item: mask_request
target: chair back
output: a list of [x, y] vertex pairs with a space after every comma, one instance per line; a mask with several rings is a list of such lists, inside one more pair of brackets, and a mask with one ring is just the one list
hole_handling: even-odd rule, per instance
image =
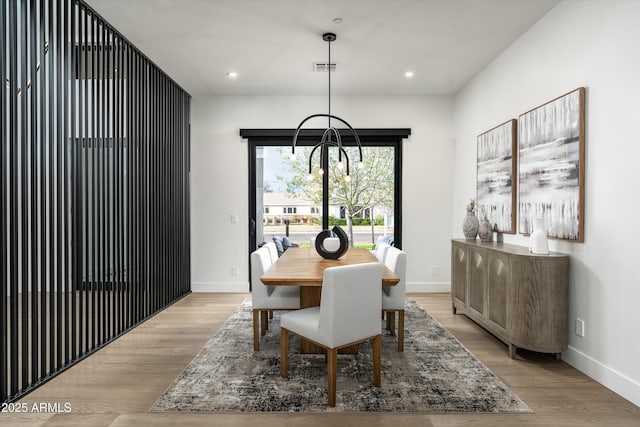
[[379, 262], [380, 262], [384, 263], [388, 249], [391, 247], [388, 243], [383, 242], [376, 245], [375, 254], [375, 255]]
[[386, 287], [387, 295], [390, 297], [393, 307], [387, 307], [392, 308], [400, 309], [404, 308], [406, 289], [406, 267], [407, 257], [405, 252], [395, 247], [389, 247], [385, 259], [385, 265], [398, 276], [400, 280], [395, 286]]
[[380, 315], [381, 309], [382, 267], [379, 262], [326, 268], [324, 272], [318, 327], [328, 346], [334, 348], [376, 335], [381, 334], [381, 326]]
[[279, 258], [277, 248], [275, 242], [271, 241], [266, 243], [263, 247], [266, 247], [269, 251], [270, 256], [271, 260], [271, 263], [275, 263], [278, 259]]
[[273, 292], [273, 286], [265, 286], [260, 279], [268, 268], [272, 265], [271, 256], [268, 249], [264, 246], [251, 253], [250, 259], [251, 265], [251, 274], [252, 302], [254, 307], [257, 308], [268, 299], [269, 295]]

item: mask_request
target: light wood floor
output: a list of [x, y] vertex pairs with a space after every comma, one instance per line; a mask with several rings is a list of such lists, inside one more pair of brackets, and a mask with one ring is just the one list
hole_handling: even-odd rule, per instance
[[310, 414], [204, 414], [148, 413], [150, 407], [192, 359], [215, 331], [248, 294], [200, 294], [192, 294], [20, 400], [30, 406], [34, 403], [71, 403], [71, 414], [56, 413], [0, 414], [0, 425], [59, 426], [188, 426], [211, 425], [256, 426], [332, 425], [353, 426], [447, 426], [451, 425], [526, 426], [640, 426], [640, 409], [561, 361], [557, 361], [551, 356], [519, 351], [517, 360], [510, 360], [506, 346], [463, 316], [452, 315], [449, 294], [415, 294], [409, 295], [432, 314], [534, 410], [536, 414]]

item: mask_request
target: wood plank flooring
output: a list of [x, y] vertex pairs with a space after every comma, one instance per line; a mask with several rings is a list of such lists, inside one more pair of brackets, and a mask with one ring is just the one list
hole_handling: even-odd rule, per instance
[[447, 426], [458, 425], [509, 426], [640, 426], [640, 409], [563, 362], [552, 357], [519, 350], [517, 360], [510, 359], [505, 345], [465, 317], [451, 314], [450, 294], [409, 294], [435, 317], [534, 410], [535, 414], [308, 414], [205, 414], [147, 413], [150, 407], [192, 359], [226, 318], [248, 294], [213, 294], [199, 293], [190, 295], [20, 400], [30, 407], [34, 403], [71, 403], [71, 413], [52, 413], [0, 414], [0, 426], [197, 426], [218, 425], [241, 426], [326, 426], [331, 425], [354, 426]]

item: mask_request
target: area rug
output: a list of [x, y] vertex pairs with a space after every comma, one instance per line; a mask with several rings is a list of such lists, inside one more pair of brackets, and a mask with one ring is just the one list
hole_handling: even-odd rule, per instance
[[289, 379], [280, 378], [280, 333], [278, 312], [270, 322], [267, 335], [261, 338], [259, 352], [253, 352], [251, 300], [246, 300], [240, 305], [163, 395], [155, 403], [149, 411], [226, 412], [407, 412], [450, 413], [458, 412], [517, 413], [533, 412], [510, 389], [476, 358], [451, 334], [437, 321], [413, 301], [407, 301], [405, 320], [405, 352], [397, 353], [397, 339], [386, 332], [383, 336], [382, 367], [382, 387], [378, 388], [372, 385], [371, 353], [369, 344], [361, 344], [357, 355], [338, 355], [337, 403], [334, 409], [327, 406], [327, 379], [324, 355], [299, 354], [297, 337], [290, 335]]

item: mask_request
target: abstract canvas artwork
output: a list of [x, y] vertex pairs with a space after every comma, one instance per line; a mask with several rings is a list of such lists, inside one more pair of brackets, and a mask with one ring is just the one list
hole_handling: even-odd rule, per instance
[[548, 237], [580, 242], [584, 242], [584, 182], [585, 88], [579, 88], [519, 116], [519, 123], [519, 232], [523, 234], [531, 234], [534, 218], [543, 218]]
[[478, 136], [477, 141], [477, 213], [480, 219], [487, 217], [495, 231], [507, 233], [515, 233], [515, 186], [514, 176], [516, 165], [514, 153], [516, 149], [516, 120], [510, 120]]

